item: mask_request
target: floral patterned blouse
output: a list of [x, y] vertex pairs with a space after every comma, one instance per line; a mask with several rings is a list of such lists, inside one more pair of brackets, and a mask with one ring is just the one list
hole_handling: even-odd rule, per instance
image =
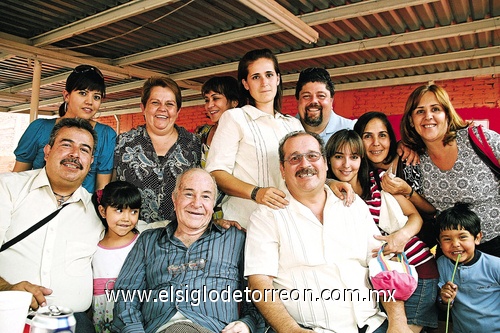
[[173, 203], [171, 197], [175, 185], [176, 177], [184, 171], [193, 167], [198, 167], [200, 163], [201, 146], [199, 138], [182, 127], [174, 125], [178, 133], [178, 139], [165, 156], [158, 156], [155, 151], [151, 140], [144, 125], [142, 125], [118, 136], [114, 154], [114, 163], [118, 180], [127, 181], [135, 185], [140, 189], [143, 200], [140, 215], [140, 219], [148, 223], [165, 220], [171, 220], [174, 215]]
[[[464, 202], [472, 204], [471, 209], [481, 218], [481, 227], [483, 234], [483, 242], [491, 240], [496, 237], [500, 236], [500, 181], [491, 170], [478, 156], [473, 149], [469, 141], [467, 129], [462, 129], [457, 131], [456, 141], [458, 149], [458, 157], [451, 170], [441, 171], [433, 162], [427, 153], [421, 155], [421, 166], [423, 181], [423, 196], [437, 209], [441, 211], [453, 206], [455, 202]], [[500, 135], [492, 130], [484, 129], [486, 138], [497, 158], [500, 158]]]

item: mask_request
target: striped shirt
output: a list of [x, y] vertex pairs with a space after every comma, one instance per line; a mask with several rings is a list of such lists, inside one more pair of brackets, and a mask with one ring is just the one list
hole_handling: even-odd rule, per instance
[[[323, 209], [323, 222], [319, 221], [310, 208], [302, 204], [284, 188], [289, 205], [282, 209], [272, 209], [264, 205], [259, 205], [258, 209], [252, 214], [247, 232], [245, 275], [266, 275], [273, 278], [273, 285], [280, 295], [291, 295], [280, 299], [288, 313], [298, 324], [312, 329], [316, 332], [328, 332], [359, 333], [358, 327], [368, 326], [367, 332], [372, 332], [384, 322], [385, 314], [379, 309], [375, 300], [369, 296], [371, 290], [367, 279], [369, 262], [372, 258], [372, 251], [380, 247], [380, 243], [372, 236], [380, 234], [372, 219], [365, 203], [361, 200], [356, 200], [348, 208], [325, 184], [326, 200]], [[338, 297], [322, 297], [330, 292], [343, 294]], [[354, 290], [357, 296], [351, 295]]]
[[[437, 270], [433, 256], [426, 244], [414, 235], [407, 243], [405, 246], [405, 253], [410, 264], [415, 266], [419, 275], [423, 278], [437, 277]], [[378, 227], [381, 204], [381, 195], [379, 187], [376, 181], [372, 170], [370, 173], [371, 189], [370, 187], [371, 199], [365, 200], [365, 201], [376, 224]], [[431, 261], [433, 261], [432, 265], [425, 265], [425, 268], [420, 266]], [[384, 235], [388, 234], [379, 228], [380, 232]]]
[[[243, 269], [245, 233], [235, 228], [224, 229], [212, 223], [201, 237], [187, 248], [174, 234], [178, 221], [174, 221], [164, 228], [147, 230], [142, 233], [127, 258], [115, 284], [114, 293], [122, 291], [131, 293], [135, 291], [149, 293], [150, 300], [141, 302], [137, 296], [131, 301], [125, 301], [121, 294], [115, 304], [113, 326], [118, 332], [139, 332], [154, 333], [160, 327], [166, 323], [178, 312], [193, 322], [213, 331], [220, 332], [228, 323], [239, 320], [248, 325], [251, 331], [255, 331], [256, 325], [261, 323], [262, 318], [255, 307], [250, 303], [241, 302], [241, 318], [238, 313], [239, 302], [235, 302], [231, 297], [235, 291], [239, 292], [244, 288]], [[228, 290], [230, 302], [221, 300], [224, 290]], [[214, 296], [220, 296], [218, 301], [210, 301]]]

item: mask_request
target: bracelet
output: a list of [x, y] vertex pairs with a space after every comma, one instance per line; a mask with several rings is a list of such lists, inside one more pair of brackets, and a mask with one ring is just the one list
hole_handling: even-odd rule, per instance
[[407, 195], [405, 195], [405, 198], [409, 199], [407, 200], [411, 199], [411, 198], [414, 193], [414, 189], [415, 188], [411, 187], [411, 192]]
[[253, 201], [256, 201], [256, 198], [257, 192], [262, 188], [257, 186], [255, 187], [254, 188], [251, 193], [251, 196], [250, 196]]

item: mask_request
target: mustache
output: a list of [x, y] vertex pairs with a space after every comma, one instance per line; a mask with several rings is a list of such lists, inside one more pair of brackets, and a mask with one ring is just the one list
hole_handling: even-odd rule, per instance
[[63, 159], [60, 163], [61, 165], [65, 163], [71, 163], [76, 164], [79, 169], [82, 170], [83, 170], [83, 166], [82, 165], [79, 161], [78, 159], [74, 158], [65, 158], [67, 159]]
[[321, 104], [314, 102], [306, 106], [306, 110], [310, 110], [309, 109], [314, 107], [315, 108], [322, 109], [322, 108]]
[[317, 175], [318, 173], [318, 172], [315, 168], [309, 167], [305, 168], [303, 168], [297, 171], [295, 174], [296, 177], [303, 175], [309, 175], [307, 174], [313, 175]]

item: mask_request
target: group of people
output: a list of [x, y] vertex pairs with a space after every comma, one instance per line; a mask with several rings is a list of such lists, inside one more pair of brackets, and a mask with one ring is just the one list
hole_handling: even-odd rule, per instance
[[[281, 73], [277, 59], [267, 48], [247, 52], [239, 62], [238, 77], [213, 77], [202, 86], [206, 115], [213, 122], [192, 133], [175, 124], [182, 105], [181, 89], [169, 77], [153, 77], [144, 82], [141, 103], [145, 124], [117, 136], [110, 127], [92, 121], [105, 95], [104, 76], [95, 66], [78, 65], [67, 80], [59, 119], [34, 121], [20, 140], [16, 156], [15, 173], [0, 174], [0, 290], [24, 290], [33, 293], [32, 309], [52, 303], [74, 309], [78, 332], [136, 332], [159, 333], [182, 332], [303, 332], [416, 332], [437, 327], [437, 304], [451, 304], [456, 332], [500, 330], [497, 309], [500, 304], [500, 179], [477, 156], [468, 139], [468, 123], [460, 118], [443, 88], [432, 84], [419, 87], [408, 98], [401, 124], [402, 142], [398, 144], [393, 129], [384, 112], [368, 112], [355, 121], [341, 117], [333, 111], [334, 86], [326, 69], [309, 68], [300, 73], [295, 95], [299, 104], [297, 118], [283, 114]], [[403, 252], [418, 272], [418, 287], [408, 300], [373, 300], [367, 265], [382, 245], [387, 256]], [[436, 216], [435, 236], [444, 256], [436, 260], [421, 229]], [[396, 207], [405, 218], [405, 224], [396, 230], [386, 228], [387, 210]], [[500, 161], [500, 135], [485, 128], [486, 140]], [[343, 298], [324, 297], [324, 290], [341, 291]], [[460, 267], [453, 280], [453, 268], [458, 260]], [[92, 306], [93, 323], [86, 311]]]

